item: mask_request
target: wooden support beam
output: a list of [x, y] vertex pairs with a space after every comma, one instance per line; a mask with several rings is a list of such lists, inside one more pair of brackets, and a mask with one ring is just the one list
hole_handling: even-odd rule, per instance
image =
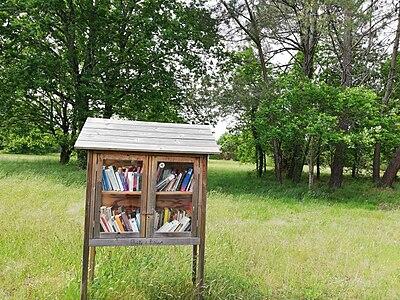
[[91, 216], [90, 212], [91, 208], [91, 198], [93, 186], [92, 182], [93, 182], [94, 177], [92, 173], [93, 169], [93, 152], [88, 150], [87, 169], [87, 179], [86, 194], [85, 209], [84, 232], [83, 248], [82, 269], [82, 274], [80, 296], [81, 300], [86, 300], [87, 298], [88, 273], [89, 253], [89, 236], [91, 220]]

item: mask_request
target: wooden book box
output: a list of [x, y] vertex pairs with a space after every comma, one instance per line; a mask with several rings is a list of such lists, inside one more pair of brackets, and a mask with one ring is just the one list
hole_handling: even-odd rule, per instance
[[81, 290], [81, 299], [87, 299], [87, 286], [94, 276], [96, 247], [105, 246], [170, 245], [193, 245], [192, 280], [196, 287], [197, 298], [202, 298], [202, 291], [204, 283], [205, 227], [206, 218], [207, 168], [208, 155], [220, 153], [209, 126], [199, 125], [129, 121], [123, 120], [88, 118], [75, 144], [75, 148], [87, 150], [87, 180]]

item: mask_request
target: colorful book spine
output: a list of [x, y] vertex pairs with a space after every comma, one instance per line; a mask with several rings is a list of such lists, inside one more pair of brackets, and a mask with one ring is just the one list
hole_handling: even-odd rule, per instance
[[194, 169], [190, 168], [185, 176], [184, 181], [183, 179], [182, 184], [180, 190], [181, 192], [186, 191], [186, 189], [190, 181], [190, 179], [192, 175], [193, 170]]

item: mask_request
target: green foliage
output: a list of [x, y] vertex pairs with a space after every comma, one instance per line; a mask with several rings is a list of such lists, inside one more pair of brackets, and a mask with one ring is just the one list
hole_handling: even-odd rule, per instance
[[254, 141], [251, 135], [248, 131], [237, 133], [225, 133], [219, 138], [218, 143], [220, 145], [221, 155], [220, 155], [223, 159], [240, 161], [244, 163], [249, 162], [255, 162]]
[[38, 130], [33, 129], [33, 130], [24, 135], [20, 135], [15, 133], [11, 133], [5, 138], [4, 145], [4, 150], [9, 153], [24, 154], [45, 154], [59, 151], [58, 150], [57, 142], [51, 134], [43, 133]]
[[186, 95], [185, 86], [207, 70], [207, 58], [217, 52], [219, 43], [217, 25], [210, 12], [199, 0], [190, 2], [153, 0], [145, 1], [69, 1], [5, 0], [0, 3], [0, 34], [1, 38], [0, 53], [0, 129], [7, 128], [6, 124], [17, 130], [19, 124], [7, 121], [11, 119], [23, 119], [55, 137], [66, 154], [70, 152], [87, 116], [113, 117], [123, 117], [131, 119], [175, 122], [184, 120], [181, 113]]

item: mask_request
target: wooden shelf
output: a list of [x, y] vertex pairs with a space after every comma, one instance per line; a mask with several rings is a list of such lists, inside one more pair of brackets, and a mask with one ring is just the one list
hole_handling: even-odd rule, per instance
[[168, 195], [175, 196], [175, 195], [177, 196], [182, 195], [180, 196], [186, 195], [184, 196], [191, 195], [194, 193], [192, 192], [184, 191], [186, 192], [178, 191], [159, 191], [161, 192], [156, 192], [156, 195]]
[[141, 191], [102, 191], [102, 194], [109, 195], [115, 195], [113, 194], [122, 195], [141, 195]]
[[145, 245], [200, 245], [200, 237], [169, 237], [171, 238], [160, 237], [150, 238], [152, 237], [144, 238], [121, 238], [115, 237], [117, 238], [97, 238], [89, 239], [89, 246], [122, 246]]

